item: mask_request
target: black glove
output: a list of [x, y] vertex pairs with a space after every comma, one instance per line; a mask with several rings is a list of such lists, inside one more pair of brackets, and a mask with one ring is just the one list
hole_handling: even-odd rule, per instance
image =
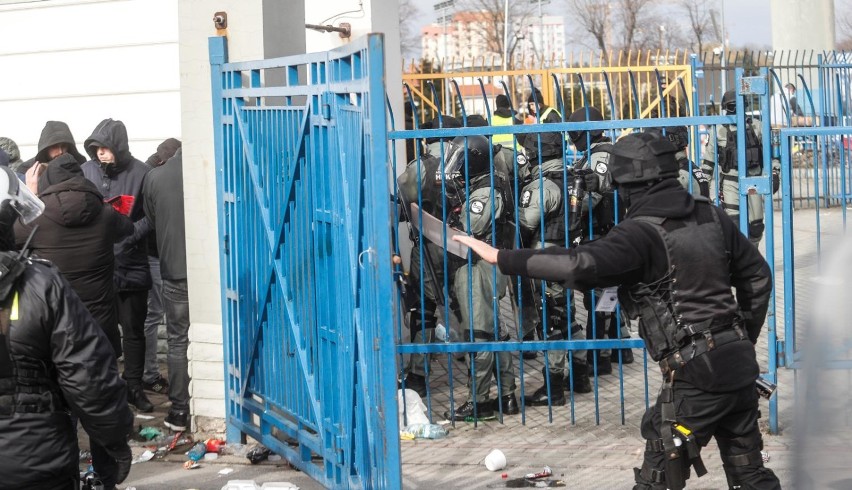
[[780, 188], [780, 171], [776, 169], [773, 169], [772, 174], [772, 190], [773, 194], [778, 192]]
[[119, 442], [104, 447], [109, 456], [113, 458], [117, 464], [116, 483], [121, 483], [126, 479], [130, 471], [132, 460], [132, 452], [127, 442]]
[[584, 187], [587, 192], [598, 192], [600, 188], [600, 179], [596, 173], [592, 172], [584, 175]]

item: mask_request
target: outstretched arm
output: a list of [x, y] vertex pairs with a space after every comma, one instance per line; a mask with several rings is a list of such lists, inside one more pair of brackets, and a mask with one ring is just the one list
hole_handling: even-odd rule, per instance
[[484, 260], [490, 264], [496, 264], [497, 260], [498, 250], [485, 242], [469, 236], [455, 235], [452, 239], [467, 246]]

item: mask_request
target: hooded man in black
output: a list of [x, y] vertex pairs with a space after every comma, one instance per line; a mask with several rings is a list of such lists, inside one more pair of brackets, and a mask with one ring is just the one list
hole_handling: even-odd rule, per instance
[[123, 122], [105, 118], [96, 128], [83, 145], [92, 159], [82, 165], [83, 175], [94, 183], [106, 200], [122, 213], [127, 215], [134, 224], [134, 233], [114, 246], [115, 258], [114, 278], [117, 292], [119, 322], [122, 327], [125, 364], [123, 376], [128, 384], [128, 401], [144, 413], [154, 410], [142, 387], [145, 352], [144, 324], [147, 312], [147, 295], [152, 283], [149, 269], [146, 238], [150, 228], [143, 209], [142, 187], [145, 176], [150, 168], [130, 154], [126, 129]]
[[642, 468], [634, 469], [635, 490], [682, 490], [693, 466], [700, 477], [705, 471], [699, 451], [715, 436], [730, 488], [772, 490], [781, 489], [775, 474], [763, 466], [756, 381], [759, 371], [754, 348], [767, 313], [773, 278], [769, 266], [757, 250], [723, 211], [711, 205], [705, 197], [694, 198], [677, 182], [678, 168], [673, 144], [650, 133], [625, 136], [614, 145], [611, 175], [627, 207], [627, 216], [604, 237], [570, 249], [562, 248], [499, 250], [471, 237], [454, 237], [490, 263], [497, 263], [501, 271], [549, 281], [564, 281], [566, 287], [581, 289], [618, 286], [619, 301], [633, 319], [639, 317], [639, 332], [650, 355], [660, 366], [665, 383], [656, 404], [645, 411], [640, 430], [647, 442]]
[[57, 121], [47, 121], [41, 133], [38, 144], [37, 153], [33, 158], [23, 163], [16, 171], [25, 172], [31, 168], [36, 162], [47, 163], [62, 154], [69, 153], [81, 164], [85, 162], [86, 158], [77, 150], [75, 140], [68, 126], [65, 122]]
[[32, 236], [29, 247], [35, 255], [50, 261], [59, 268], [109, 339], [117, 358], [121, 356], [121, 338], [119, 334], [113, 275], [114, 261], [113, 245], [133, 232], [132, 222], [103, 201], [103, 197], [94, 185], [84, 177], [80, 165], [72, 154], [66, 153], [51, 161], [40, 177], [38, 183], [38, 195], [45, 204], [45, 212], [28, 226], [19, 221], [15, 225], [15, 234], [18, 247], [23, 246], [29, 237], [34, 227], [38, 226], [37, 232]]

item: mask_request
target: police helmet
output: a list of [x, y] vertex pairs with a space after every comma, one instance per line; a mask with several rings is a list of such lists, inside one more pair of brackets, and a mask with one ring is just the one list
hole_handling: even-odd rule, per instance
[[677, 150], [668, 139], [648, 132], [629, 134], [616, 142], [613, 147], [610, 163], [610, 171], [613, 181], [619, 186], [638, 184], [678, 176], [679, 167], [675, 157]]
[[[592, 130], [590, 131], [569, 131], [568, 135], [574, 146], [580, 151], [587, 150], [589, 138], [593, 143], [604, 134], [603, 130]], [[597, 108], [593, 107], [584, 107], [573, 112], [568, 119], [569, 122], [603, 121], [603, 116]]]
[[[421, 125], [421, 129], [453, 128], [461, 128], [462, 126], [461, 121], [452, 116], [444, 115], [442, 116], [437, 116], [430, 121], [425, 122]], [[437, 138], [431, 137], [426, 139], [426, 145], [440, 141], [442, 139], [446, 140], [448, 138]]]
[[721, 108], [728, 114], [736, 114], [736, 95], [735, 90], [727, 90], [723, 95], [721, 102]]
[[649, 128], [647, 132], [656, 134], [667, 139], [679, 150], [686, 148], [689, 143], [689, 133], [686, 126], [669, 126], [671, 127]]
[[[446, 160], [444, 173], [448, 180], [457, 180], [464, 181], [477, 176], [489, 173], [491, 166], [491, 157], [501, 150], [501, 145], [492, 145], [486, 136], [477, 135], [465, 138], [460, 136], [453, 139], [446, 154]], [[467, 165], [465, 165], [465, 152], [468, 156]]]

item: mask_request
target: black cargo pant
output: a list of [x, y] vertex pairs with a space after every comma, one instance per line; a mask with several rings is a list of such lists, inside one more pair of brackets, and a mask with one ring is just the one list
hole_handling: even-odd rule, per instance
[[[780, 482], [772, 471], [764, 467], [760, 452], [763, 446], [761, 434], [758, 427], [758, 398], [754, 383], [733, 392], [717, 393], [706, 392], [688, 384], [676, 381], [674, 385], [674, 405], [677, 422], [692, 431], [700, 447], [705, 447], [712, 437], [716, 438], [729, 486], [757, 490], [781, 490]], [[636, 485], [633, 490], [665, 490], [665, 453], [652, 449], [650, 442], [646, 448], [642, 469], [636, 471]], [[649, 442], [661, 441], [661, 421], [660, 398], [644, 415], [641, 424], [641, 435]]]

